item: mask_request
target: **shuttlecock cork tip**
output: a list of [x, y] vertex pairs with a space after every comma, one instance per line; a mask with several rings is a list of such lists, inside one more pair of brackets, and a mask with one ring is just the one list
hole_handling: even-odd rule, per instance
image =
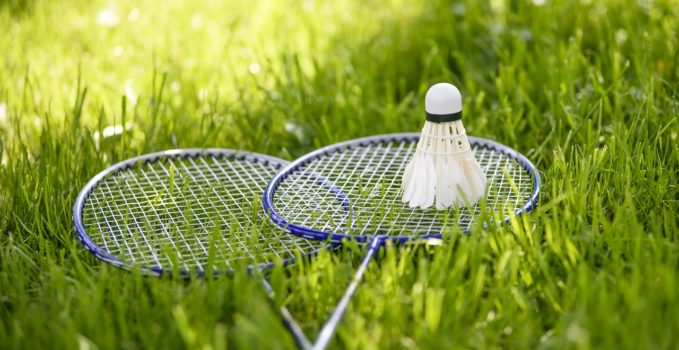
[[429, 88], [425, 97], [425, 108], [427, 121], [436, 122], [440, 123], [445, 122], [460, 120], [462, 116], [462, 98], [458, 88], [449, 83], [437, 83]]

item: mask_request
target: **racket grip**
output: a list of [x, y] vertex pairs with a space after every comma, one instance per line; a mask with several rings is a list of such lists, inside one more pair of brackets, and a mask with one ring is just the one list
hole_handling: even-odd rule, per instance
[[328, 320], [324, 325], [319, 334], [312, 348], [314, 350], [324, 350], [328, 345], [333, 335], [347, 308], [349, 302], [353, 296], [359, 284], [363, 278], [364, 273], [367, 267], [381, 246], [387, 236], [375, 236], [369, 244], [369, 249], [366, 255], [353, 278], [350, 284]]

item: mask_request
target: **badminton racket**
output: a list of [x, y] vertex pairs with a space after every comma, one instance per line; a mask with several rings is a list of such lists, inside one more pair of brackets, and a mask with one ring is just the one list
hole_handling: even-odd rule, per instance
[[[143, 274], [158, 275], [198, 276], [229, 272], [236, 268], [247, 268], [249, 272], [262, 272], [277, 263], [290, 264], [297, 257], [309, 256], [326, 247], [325, 243], [291, 236], [270, 224], [261, 211], [259, 202], [266, 184], [287, 162], [270, 156], [224, 149], [186, 149], [160, 152], [133, 158], [114, 165], [100, 173], [87, 183], [78, 196], [74, 205], [73, 218], [78, 239], [98, 259], [124, 269], [139, 268]], [[310, 342], [283, 305], [279, 310], [286, 325], [301, 348], [309, 348]], [[273, 304], [273, 292], [268, 282], [263, 279], [265, 289]]]
[[401, 133], [362, 138], [332, 145], [306, 155], [288, 165], [271, 180], [264, 193], [263, 208], [275, 224], [300, 237], [322, 241], [354, 240], [358, 242], [367, 242], [367, 252], [344, 294], [317, 336], [314, 348], [322, 349], [327, 346], [370, 262], [387, 240], [399, 245], [407, 242], [441, 240], [445, 231], [456, 227], [467, 233], [477, 222], [485, 226], [490, 220], [508, 221], [511, 215], [520, 215], [530, 211], [537, 205], [541, 182], [538, 171], [527, 158], [514, 150], [491, 140], [469, 137], [471, 149], [487, 177], [486, 197], [471, 208], [449, 209], [445, 211], [414, 209], [402, 202], [401, 177], [416, 148], [419, 137], [419, 133]]

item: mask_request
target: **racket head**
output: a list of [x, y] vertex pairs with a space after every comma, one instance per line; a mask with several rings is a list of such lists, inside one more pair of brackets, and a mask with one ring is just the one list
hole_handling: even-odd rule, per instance
[[325, 248], [325, 244], [291, 236], [270, 224], [262, 213], [258, 202], [267, 183], [288, 162], [271, 156], [229, 149], [178, 149], [143, 155], [120, 162], [99, 173], [86, 184], [77, 197], [73, 209], [73, 218], [77, 239], [98, 259], [123, 269], [139, 267], [142, 273], [156, 275], [177, 273], [185, 277], [204, 274], [208, 271], [218, 274], [230, 271], [236, 265], [243, 265], [248, 269], [266, 269], [278, 262], [285, 264], [293, 262], [297, 256], [308, 257]]
[[442, 239], [444, 230], [454, 224], [465, 232], [470, 230], [478, 217], [485, 214], [501, 214], [501, 222], [509, 221], [511, 215], [521, 215], [534, 209], [538, 203], [541, 181], [538, 171], [526, 157], [511, 148], [491, 140], [469, 136], [469, 142], [476, 157], [487, 176], [487, 196], [471, 209], [464, 208], [443, 210], [411, 208], [402, 202], [401, 179], [404, 169], [414, 153], [420, 133], [398, 133], [361, 138], [335, 144], [310, 153], [289, 164], [275, 176], [267, 186], [262, 203], [264, 210], [275, 224], [286, 229], [288, 233], [310, 239], [337, 241], [348, 239], [365, 242], [375, 238], [402, 243], [414, 238], [421, 239]]

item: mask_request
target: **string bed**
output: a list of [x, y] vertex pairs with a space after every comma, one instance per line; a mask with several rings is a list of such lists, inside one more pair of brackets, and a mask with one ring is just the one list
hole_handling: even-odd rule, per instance
[[515, 157], [505, 152], [505, 147], [486, 140], [470, 138], [471, 149], [487, 176], [487, 197], [472, 208], [450, 209], [445, 211], [414, 209], [402, 202], [401, 179], [405, 167], [415, 151], [418, 138], [388, 139], [348, 144], [342, 147], [325, 151], [292, 169], [273, 189], [272, 208], [279, 219], [287, 225], [307, 228], [319, 233], [361, 236], [380, 235], [405, 236], [442, 234], [446, 228], [456, 225], [464, 231], [469, 230], [481, 213], [499, 214], [502, 219], [511, 213], [520, 213], [535, 197], [535, 181], [531, 166], [525, 166]]
[[309, 241], [288, 235], [268, 222], [261, 209], [259, 201], [265, 186], [281, 167], [282, 163], [250, 155], [226, 154], [215, 151], [209, 153], [197, 152], [179, 153], [139, 159], [122, 164], [99, 179], [82, 200], [81, 218], [85, 236], [82, 240], [90, 240], [88, 248], [110, 262], [125, 266], [138, 265], [158, 270], [204, 271], [210, 263], [215, 270], [228, 269], [241, 264], [258, 264], [282, 261], [312, 253], [323, 247], [322, 243]]

